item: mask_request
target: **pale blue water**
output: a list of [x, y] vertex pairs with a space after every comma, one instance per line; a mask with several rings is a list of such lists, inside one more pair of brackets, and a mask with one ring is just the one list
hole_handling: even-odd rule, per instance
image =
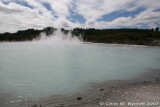
[[89, 83], [94, 82], [101, 82], [109, 80], [130, 80], [136, 77], [142, 73], [147, 71], [151, 69], [160, 69], [160, 48], [152, 47], [147, 47], [123, 46], [119, 46], [100, 44], [80, 44], [62, 45], [55, 45], [51, 43], [48, 44], [44, 43], [40, 43], [23, 42], [19, 43], [0, 43], [0, 104], [6, 102], [10, 102], [18, 100], [23, 100], [33, 98], [38, 98], [51, 95], [57, 94], [74, 93], [83, 91], [87, 88]]

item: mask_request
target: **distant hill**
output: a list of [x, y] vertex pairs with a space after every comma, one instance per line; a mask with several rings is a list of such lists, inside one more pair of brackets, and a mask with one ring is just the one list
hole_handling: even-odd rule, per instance
[[[130, 44], [147, 45], [151, 45], [160, 46], [160, 32], [158, 27], [154, 29], [140, 29], [132, 28], [114, 29], [97, 29], [91, 28], [87, 29], [79, 28], [75, 28], [71, 30], [67, 30], [63, 28], [61, 28], [61, 31], [65, 34], [69, 33], [70, 31], [73, 36], [81, 36], [83, 39], [83, 41], [88, 42], [105, 43], [109, 43], [126, 44]], [[29, 29], [25, 30], [18, 31], [15, 33], [8, 33], [8, 32], [0, 34], [0, 41], [30, 41], [34, 39], [39, 38], [41, 33], [45, 33], [47, 36], [51, 36], [57, 29], [52, 27], [47, 27], [42, 30]]]

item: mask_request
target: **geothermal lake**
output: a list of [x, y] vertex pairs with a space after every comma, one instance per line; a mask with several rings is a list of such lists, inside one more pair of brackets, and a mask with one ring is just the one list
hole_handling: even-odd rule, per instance
[[72, 94], [84, 91], [88, 88], [90, 83], [97, 83], [106, 81], [111, 80], [131, 80], [137, 77], [143, 73], [155, 69], [160, 69], [160, 48], [156, 47], [127, 46], [123, 45], [122, 46], [102, 44], [67, 43], [65, 44], [52, 44], [52, 42], [14, 42], [8, 43], [2, 42], [4, 43], [0, 43], [0, 105], [7, 107], [7, 104], [12, 103], [18, 102], [31, 99], [37, 99], [41, 97], [44, 97], [57, 94]]

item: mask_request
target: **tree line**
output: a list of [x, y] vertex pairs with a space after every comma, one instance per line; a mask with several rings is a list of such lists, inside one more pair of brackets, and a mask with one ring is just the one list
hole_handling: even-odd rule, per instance
[[[71, 30], [67, 30], [63, 28], [61, 28], [61, 31], [65, 34], [69, 33], [70, 31], [73, 36], [81, 37], [80, 36], [83, 38], [83, 41], [87, 42], [106, 43], [110, 43], [125, 44], [129, 44], [148, 45], [160, 45], [160, 34], [159, 27], [158, 27], [154, 29], [143, 29], [131, 28], [113, 29], [100, 29], [90, 28], [86, 29], [82, 28], [75, 28]], [[45, 33], [47, 36], [51, 36], [57, 29], [53, 27], [47, 27], [41, 30], [36, 30], [32, 28], [25, 30], [18, 31], [15, 33], [8, 33], [10, 32], [2, 33], [0, 35], [0, 41], [30, 41], [34, 39], [39, 38], [41, 33]]]

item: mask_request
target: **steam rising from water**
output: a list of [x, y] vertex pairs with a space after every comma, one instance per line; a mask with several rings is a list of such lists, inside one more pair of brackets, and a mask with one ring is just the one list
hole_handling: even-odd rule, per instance
[[65, 34], [60, 30], [62, 29], [57, 29], [52, 35], [48, 36], [45, 35], [47, 34], [41, 33], [40, 38], [39, 38], [34, 41], [44, 43], [48, 42], [46, 43], [52, 43], [54, 45], [72, 45], [81, 44], [82, 41], [81, 36], [78, 37], [74, 35], [72, 35], [70, 31], [66, 34]]

